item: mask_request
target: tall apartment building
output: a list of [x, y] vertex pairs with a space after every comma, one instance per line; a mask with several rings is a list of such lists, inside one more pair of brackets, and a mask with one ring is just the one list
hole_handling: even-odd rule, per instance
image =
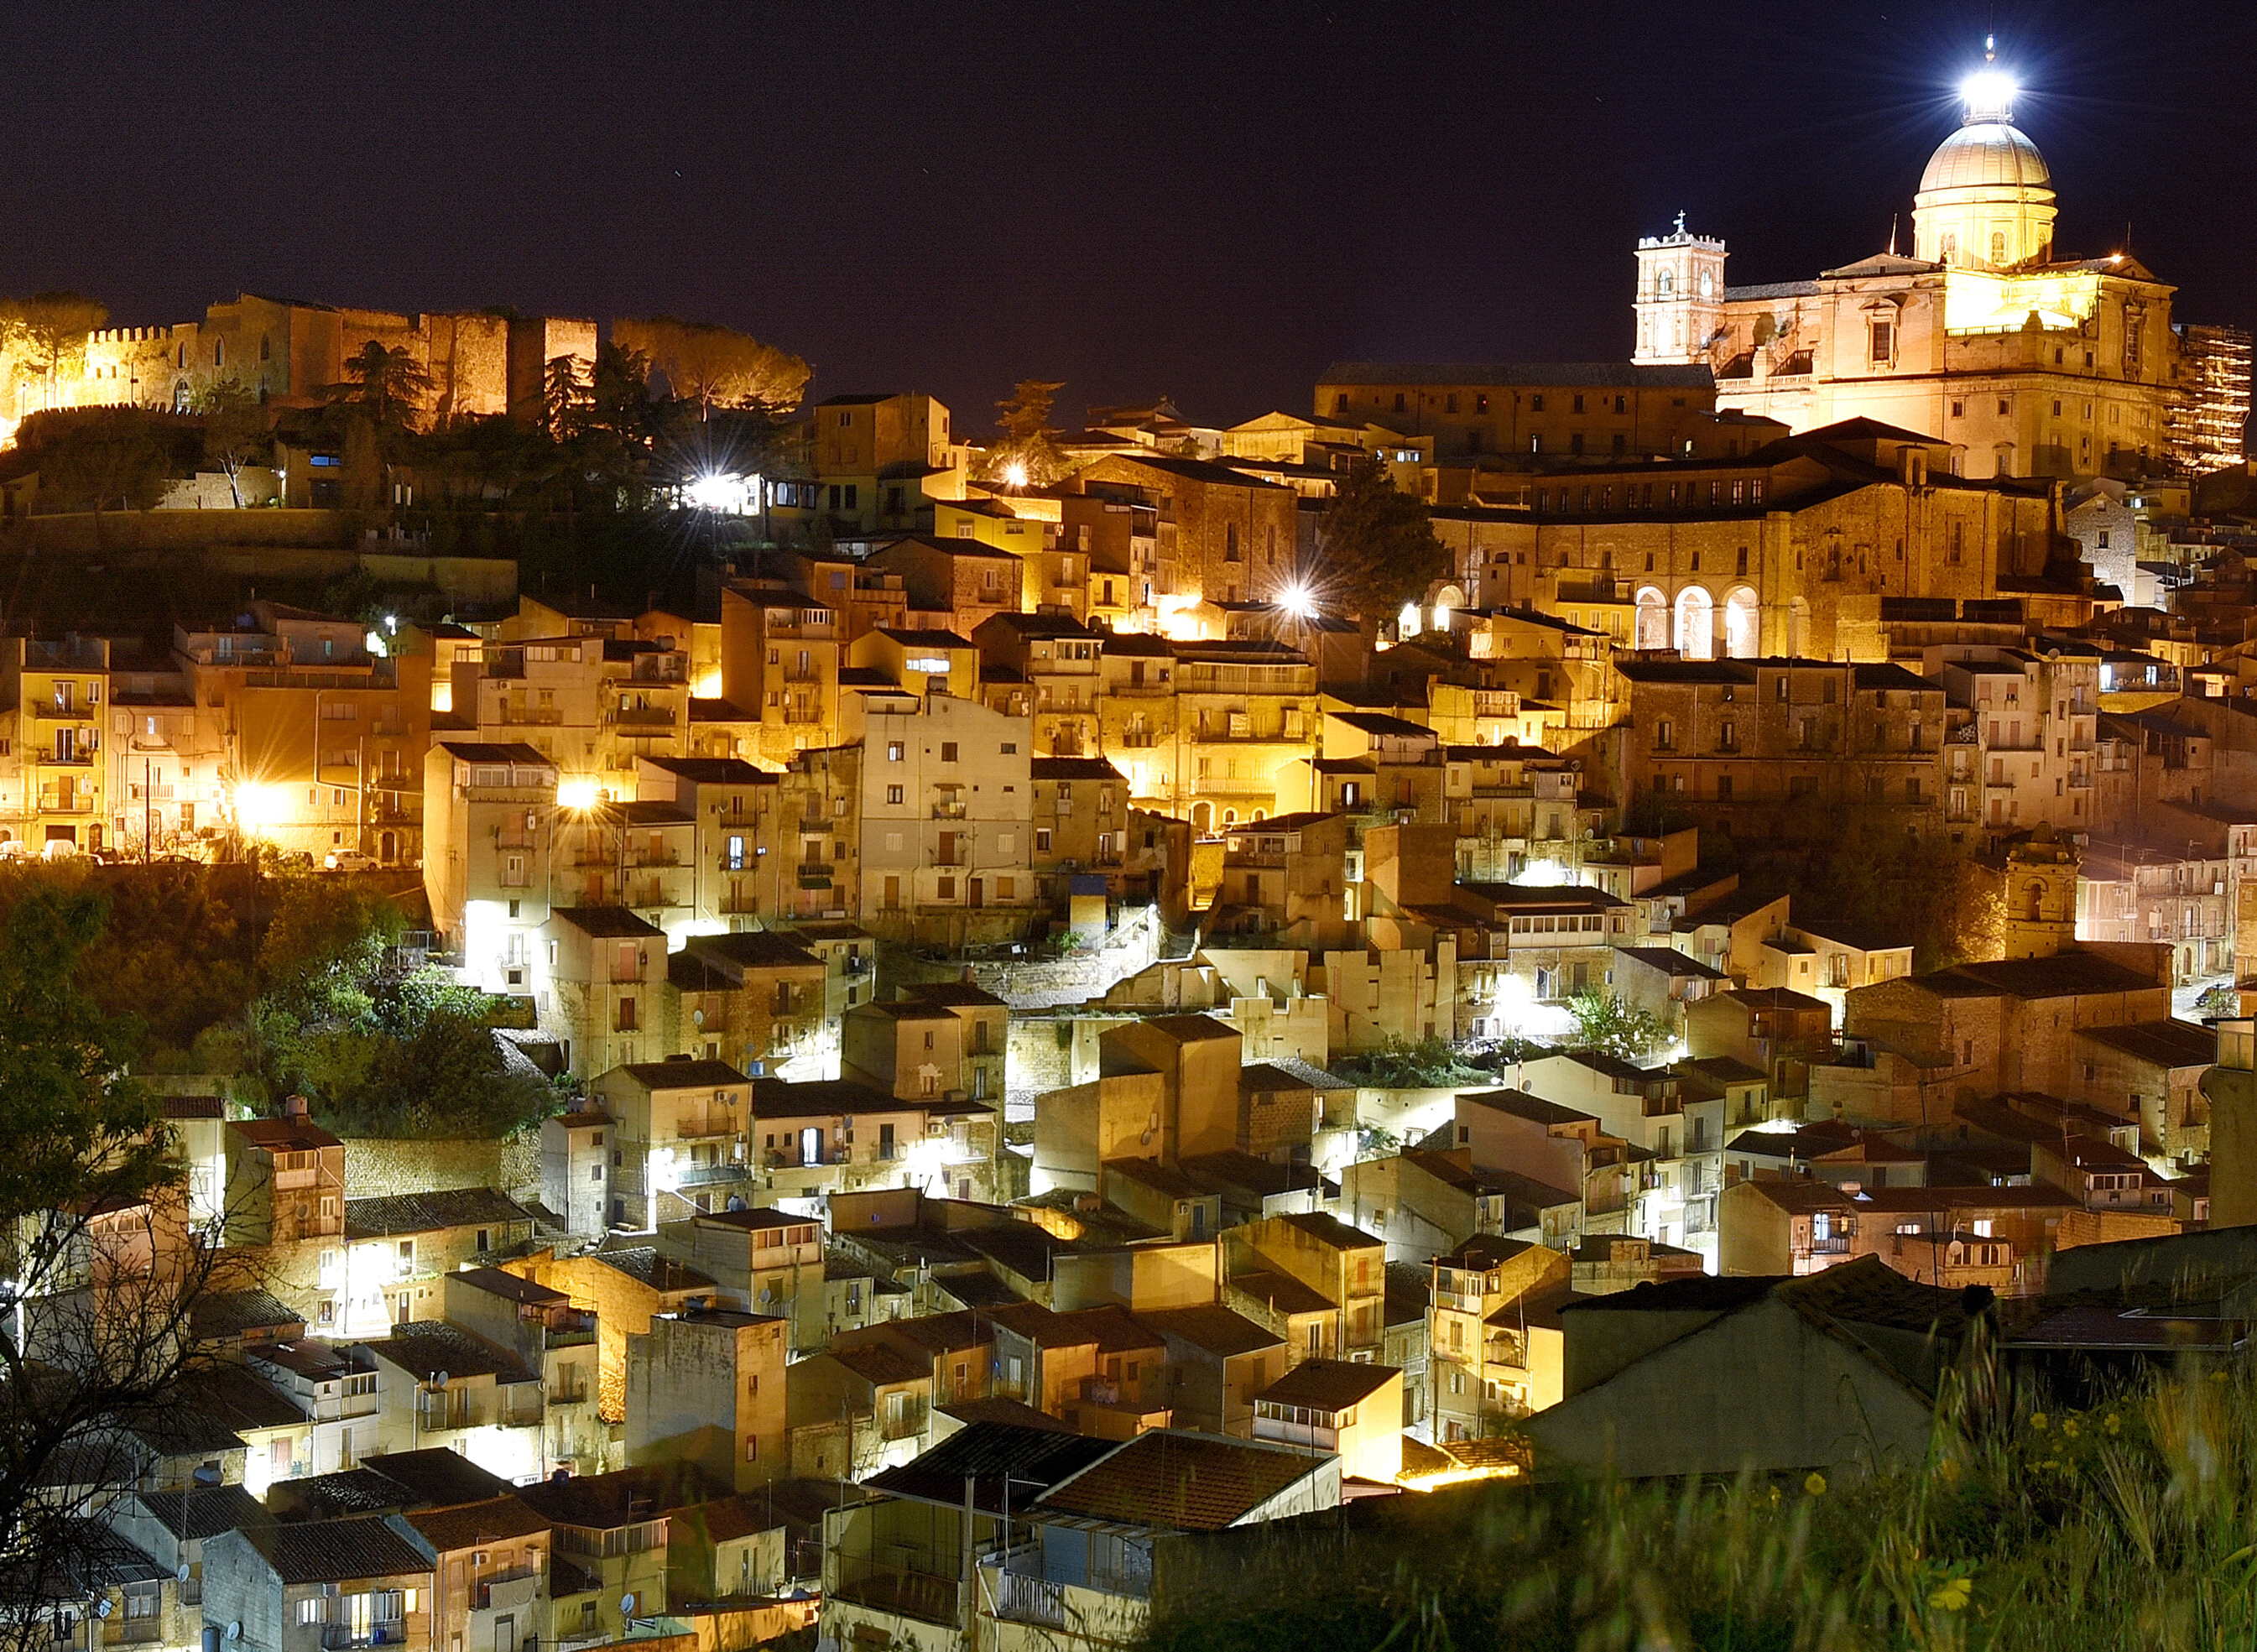
[[952, 946], [1015, 938], [1022, 932], [1038, 899], [1032, 863], [1031, 723], [941, 692], [921, 697], [899, 693], [867, 697], [860, 812], [863, 826], [860, 921], [879, 937]]
[[529, 744], [442, 740], [431, 745], [424, 761], [425, 848], [422, 879], [434, 927], [461, 954], [463, 980], [487, 992], [529, 996], [534, 991], [534, 937], [549, 918], [560, 779], [555, 763]]

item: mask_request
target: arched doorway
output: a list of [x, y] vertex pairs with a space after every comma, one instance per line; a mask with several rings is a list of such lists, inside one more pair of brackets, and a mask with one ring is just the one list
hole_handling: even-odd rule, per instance
[[1657, 650], [1667, 647], [1669, 627], [1666, 599], [1659, 589], [1645, 586], [1637, 592], [1634, 648], [1640, 650]]
[[1735, 659], [1756, 658], [1760, 651], [1759, 608], [1752, 589], [1740, 585], [1728, 593], [1724, 604], [1724, 629], [1727, 656]]
[[1706, 589], [1697, 585], [1689, 585], [1679, 593], [1676, 604], [1675, 644], [1681, 656], [1687, 660], [1709, 660], [1714, 656], [1713, 603]]
[[1213, 818], [1213, 805], [1207, 801], [1202, 801], [1193, 803], [1191, 812], [1191, 821], [1196, 835], [1206, 836], [1210, 833]]
[[1432, 607], [1433, 628], [1439, 632], [1447, 632], [1451, 614], [1468, 606], [1466, 594], [1460, 586], [1452, 583], [1443, 585], [1433, 597]]

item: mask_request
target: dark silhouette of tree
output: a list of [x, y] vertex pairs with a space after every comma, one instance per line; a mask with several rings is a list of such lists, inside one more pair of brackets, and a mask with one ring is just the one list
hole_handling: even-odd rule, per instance
[[1057, 432], [1050, 427], [1055, 396], [1065, 381], [1019, 380], [1011, 397], [997, 404], [1000, 441], [989, 449], [980, 473], [984, 480], [1014, 486], [1046, 487], [1065, 474], [1068, 467], [1056, 443]]
[[404, 432], [412, 428], [430, 397], [434, 385], [428, 371], [405, 349], [390, 349], [372, 339], [343, 364], [343, 379], [324, 390], [329, 401], [364, 416], [379, 432]]
[[1320, 522], [1314, 566], [1306, 571], [1305, 583], [1317, 602], [1327, 610], [1376, 620], [1392, 618], [1405, 604], [1418, 601], [1451, 569], [1448, 552], [1433, 533], [1426, 505], [1395, 487], [1386, 466], [1369, 455], [1350, 468]]
[[108, 543], [103, 512], [113, 510], [146, 510], [158, 502], [175, 467], [175, 445], [182, 431], [162, 416], [137, 409], [119, 408], [42, 416], [25, 444], [36, 451], [41, 492], [93, 512], [97, 545]]
[[50, 886], [32, 891], [11, 908], [0, 932], [0, 1229], [10, 1235], [9, 1267], [0, 1275], [0, 1535], [9, 1559], [0, 1569], [0, 1645], [27, 1646], [51, 1634], [46, 1611], [73, 1598], [65, 1580], [82, 1574], [88, 1554], [109, 1541], [103, 1514], [73, 1488], [131, 1484], [180, 1388], [201, 1369], [189, 1315], [227, 1252], [188, 1225], [183, 1170], [161, 1112], [140, 1086], [123, 1077], [131, 1032], [98, 1010], [79, 985], [83, 964], [106, 920], [100, 897]]

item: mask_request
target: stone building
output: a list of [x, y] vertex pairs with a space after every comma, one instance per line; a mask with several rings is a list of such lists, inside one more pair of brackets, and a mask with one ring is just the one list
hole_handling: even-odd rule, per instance
[[1736, 287], [1723, 286], [1724, 241], [1684, 231], [1640, 241], [1635, 307], [1639, 362], [1687, 364], [1714, 371], [1716, 405], [1776, 418], [1800, 433], [1852, 418], [1874, 420], [1935, 437], [1949, 448], [1940, 469], [1970, 477], [2138, 476], [2162, 466], [2188, 399], [2179, 337], [2170, 323], [2172, 289], [2124, 251], [2089, 258], [2061, 258], [2053, 244], [2056, 204], [2048, 166], [2030, 138], [2013, 124], [2013, 88], [2002, 74], [1985, 74], [1970, 81], [1963, 125], [1935, 150], [1920, 181], [1909, 255], [1891, 247], [1809, 279]]

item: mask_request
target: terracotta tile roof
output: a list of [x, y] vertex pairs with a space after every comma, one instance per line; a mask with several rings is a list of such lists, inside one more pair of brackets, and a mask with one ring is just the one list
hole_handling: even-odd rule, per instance
[[244, 1534], [286, 1585], [431, 1574], [431, 1567], [409, 1539], [399, 1534], [383, 1515], [361, 1515], [336, 1520], [285, 1523], [254, 1528]]
[[1397, 1368], [1373, 1364], [1312, 1358], [1291, 1368], [1277, 1382], [1251, 1399], [1336, 1413], [1350, 1408], [1381, 1389], [1390, 1379], [1402, 1375]]
[[1318, 1469], [1327, 1458], [1302, 1451], [1220, 1437], [1160, 1429], [1140, 1435], [1037, 1500], [1044, 1510], [1130, 1524], [1190, 1531], [1220, 1530], [1235, 1524]]
[[444, 1553], [481, 1547], [493, 1542], [521, 1538], [548, 1530], [550, 1522], [512, 1494], [452, 1508], [417, 1511], [404, 1516], [435, 1550]]
[[506, 1195], [490, 1187], [349, 1199], [345, 1200], [345, 1232], [348, 1239], [361, 1239], [431, 1232], [460, 1226], [531, 1225], [532, 1216]]

